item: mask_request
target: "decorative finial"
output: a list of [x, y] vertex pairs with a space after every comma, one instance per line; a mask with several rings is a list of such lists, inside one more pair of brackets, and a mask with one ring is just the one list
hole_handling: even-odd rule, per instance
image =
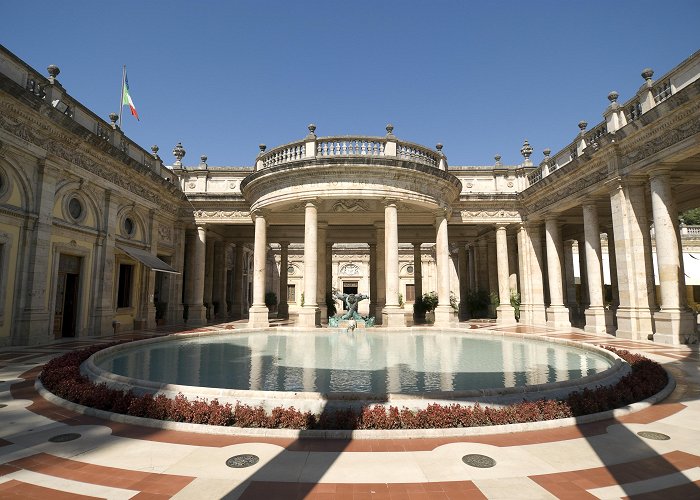
[[543, 151], [545, 158], [549, 158], [549, 157], [551, 153], [551, 149], [549, 148], [545, 148]]
[[315, 133], [316, 128], [315, 124], [312, 123], [307, 126], [309, 133], [305, 138], [307, 140], [313, 140], [317, 137]]
[[60, 72], [60, 70], [58, 66], [52, 64], [47, 67], [47, 70], [50, 76], [50, 79], [53, 83], [53, 79], [57, 77]]
[[182, 145], [179, 141], [172, 152], [176, 159], [177, 160], [175, 164], [177, 165], [181, 165], [182, 159], [186, 155], [186, 151]]
[[259, 144], [259, 148], [261, 153], [265, 152], [266, 148], [266, 145], [264, 144]]
[[653, 69], [649, 68], [646, 68], [642, 71], [641, 76], [646, 80], [651, 80], [653, 76], [654, 72]]
[[436, 147], [437, 150], [441, 152], [443, 148], [443, 144], [441, 143], [437, 143], [435, 147]]
[[494, 157], [496, 166], [500, 166], [501, 164], [501, 160], [502, 156], [500, 154], [496, 154]]
[[157, 159], [159, 158], [158, 154], [159, 148], [157, 145], [154, 145], [150, 147], [154, 158]]
[[617, 100], [619, 96], [618, 92], [614, 91], [611, 91], [608, 95], [608, 100], [612, 103], [616, 103]]
[[113, 112], [108, 114], [109, 118], [113, 126], [115, 126], [118, 119], [118, 114]]
[[206, 165], [207, 159], [208, 159], [207, 155], [201, 155], [200, 158], [200, 164], [202, 164]]
[[394, 138], [393, 132], [394, 128], [394, 126], [390, 123], [386, 125], [387, 137], [392, 138]]
[[585, 121], [580, 121], [578, 124], [579, 129], [583, 132], [587, 127], [588, 123]]
[[533, 149], [529, 143], [527, 139], [524, 142], [522, 147], [520, 151], [522, 156], [524, 157], [526, 162], [530, 160], [529, 159], [533, 151]]

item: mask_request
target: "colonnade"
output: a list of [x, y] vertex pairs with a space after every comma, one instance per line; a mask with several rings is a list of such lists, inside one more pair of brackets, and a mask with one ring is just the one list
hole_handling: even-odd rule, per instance
[[[515, 323], [510, 295], [520, 294], [520, 323], [558, 328], [583, 325], [586, 332], [613, 333], [622, 338], [641, 339], [653, 333], [654, 338], [666, 343], [681, 343], [684, 332], [693, 332], [692, 315], [686, 311], [681, 242], [668, 168], [658, 167], [649, 176], [618, 181], [609, 194], [586, 199], [579, 207], [563, 213], [550, 213], [518, 223], [494, 223], [475, 240], [457, 242], [456, 254], [459, 283], [450, 283], [451, 252], [448, 232], [449, 210], [437, 210], [434, 218], [438, 305], [435, 311], [435, 324], [448, 326], [454, 319], [450, 299], [451, 292], [458, 289], [461, 299], [459, 317], [468, 318], [467, 296], [476, 289], [488, 292], [494, 306], [491, 311], [501, 324]], [[226, 273], [218, 272], [225, 264], [227, 242], [217, 240], [208, 245], [206, 225], [200, 225], [189, 235], [187, 246], [191, 268], [184, 289], [184, 302], [188, 307], [189, 321], [205, 323], [207, 315], [204, 304], [226, 304], [227, 289], [233, 292], [231, 317], [242, 317], [246, 302], [246, 286], [242, 283], [244, 254], [241, 243], [237, 244], [233, 274], [235, 284], [227, 283]], [[374, 222], [374, 236], [369, 242], [370, 312], [380, 324], [391, 327], [406, 325], [403, 308], [399, 306], [399, 232], [397, 203], [388, 200], [384, 207], [384, 219]], [[311, 199], [304, 206], [304, 302], [299, 312], [298, 325], [308, 327], [318, 326], [327, 318], [326, 297], [331, 288], [331, 244], [328, 240], [328, 221], [319, 220], [317, 202]], [[268, 309], [265, 305], [268, 237], [268, 215], [259, 210], [253, 214], [255, 229], [252, 274], [252, 303], [248, 311], [250, 326], [268, 326]], [[606, 302], [603, 274], [601, 235], [606, 233], [612, 286]], [[423, 296], [420, 243], [414, 243], [414, 282], [417, 301]], [[281, 241], [280, 294], [286, 294], [289, 241]], [[653, 222], [660, 288], [658, 306], [655, 294], [651, 228]], [[578, 246], [580, 286], [574, 284], [574, 246]], [[283, 317], [289, 313], [285, 297], [281, 298], [279, 312]], [[647, 217], [648, 209], [645, 194], [647, 187], [651, 193], [651, 220]], [[565, 214], [567, 235], [561, 234]], [[217, 317], [228, 312], [221, 305]]]

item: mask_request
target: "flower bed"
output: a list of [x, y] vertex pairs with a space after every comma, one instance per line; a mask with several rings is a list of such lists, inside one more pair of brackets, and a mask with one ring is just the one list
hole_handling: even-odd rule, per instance
[[350, 409], [325, 412], [318, 415], [292, 408], [276, 407], [268, 414], [263, 408], [240, 404], [222, 404], [217, 400], [208, 401], [204, 399], [189, 400], [181, 394], [172, 399], [162, 395], [140, 395], [107, 387], [105, 383], [95, 384], [80, 374], [80, 364], [97, 351], [116, 344], [107, 344], [72, 352], [51, 360], [43, 368], [39, 378], [46, 389], [59, 397], [75, 403], [101, 410], [141, 417], [172, 421], [224, 426], [297, 429], [416, 429], [470, 427], [551, 420], [606, 411], [645, 399], [661, 391], [668, 382], [668, 376], [662, 366], [640, 355], [604, 346], [631, 364], [631, 372], [614, 385], [574, 392], [564, 400], [525, 401], [500, 408], [481, 407], [478, 403], [472, 406], [431, 404], [426, 409], [414, 410], [392, 406], [372, 405], [357, 411]]

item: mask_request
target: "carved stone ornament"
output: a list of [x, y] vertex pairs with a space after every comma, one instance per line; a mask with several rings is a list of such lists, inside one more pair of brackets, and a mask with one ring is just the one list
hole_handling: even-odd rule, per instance
[[340, 200], [333, 205], [332, 210], [334, 212], [367, 212], [368, 208], [366, 202], [359, 200]]
[[172, 230], [170, 226], [159, 224], [158, 227], [158, 232], [159, 240], [162, 241], [167, 242], [171, 242], [172, 240]]
[[343, 266], [340, 271], [340, 274], [345, 275], [350, 275], [354, 276], [359, 274], [359, 267], [356, 265], [351, 263]]
[[695, 119], [685, 122], [667, 131], [659, 137], [652, 139], [633, 149], [628, 153], [622, 156], [621, 161], [621, 165], [625, 167], [650, 156], [687, 138], [700, 132], [700, 120]]
[[519, 217], [519, 212], [516, 210], [506, 210], [502, 209], [498, 210], [492, 210], [486, 209], [484, 210], [462, 210], [460, 213], [463, 218], [484, 218], [488, 219], [499, 218], [515, 218]]
[[[173, 212], [177, 210], [176, 205], [166, 202], [157, 189], [149, 189], [141, 176], [124, 175], [124, 163], [116, 163], [111, 156], [99, 154], [95, 156], [94, 151], [86, 152], [80, 150], [83, 143], [69, 136], [54, 130], [47, 124], [24, 113], [11, 103], [0, 102], [0, 127], [19, 138], [42, 148], [51, 153], [136, 195], [144, 199], [157, 204], [168, 211]], [[174, 193], [178, 189], [173, 186], [168, 189]]]
[[194, 217], [198, 219], [212, 219], [249, 218], [250, 216], [250, 212], [246, 211], [235, 210], [229, 211], [220, 210], [216, 211], [196, 210], [193, 213]]

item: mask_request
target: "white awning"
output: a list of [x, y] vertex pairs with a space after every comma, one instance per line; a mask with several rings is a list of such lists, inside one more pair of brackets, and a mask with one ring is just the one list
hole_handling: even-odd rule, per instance
[[160, 259], [148, 251], [131, 247], [117, 245], [118, 248], [130, 256], [154, 271], [161, 272], [179, 274], [176, 270]]

